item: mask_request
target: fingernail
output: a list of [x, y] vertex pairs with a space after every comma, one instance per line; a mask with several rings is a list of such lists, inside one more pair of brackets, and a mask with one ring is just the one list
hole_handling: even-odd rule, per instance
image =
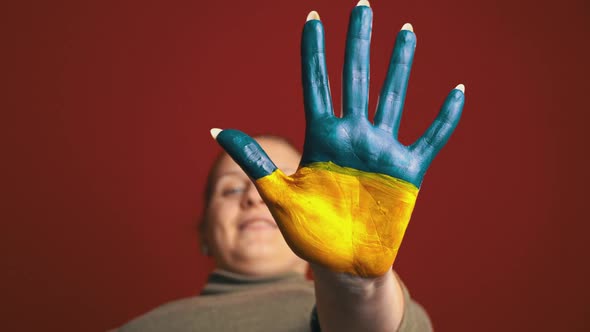
[[370, 5], [369, 1], [365, 0], [360, 0], [357, 4], [356, 6], [365, 6], [370, 7]]
[[459, 90], [464, 93], [465, 93], [465, 88], [464, 84], [459, 84], [454, 88], [458, 90]]
[[308, 15], [306, 21], [315, 20], [320, 20], [319, 14], [315, 11], [311, 11]]
[[414, 32], [414, 30], [412, 24], [408, 23], [406, 23], [402, 26], [401, 30], [407, 30], [413, 32]]
[[210, 131], [210, 133], [214, 140], [215, 139], [216, 139], [220, 132], [221, 134], [222, 130], [223, 129], [216, 128], [212, 128]]

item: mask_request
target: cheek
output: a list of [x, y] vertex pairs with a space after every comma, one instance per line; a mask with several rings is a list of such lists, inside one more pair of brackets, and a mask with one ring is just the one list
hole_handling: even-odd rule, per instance
[[217, 204], [212, 206], [208, 214], [209, 230], [208, 234], [209, 238], [213, 240], [216, 247], [224, 247], [231, 243], [233, 238], [235, 237], [236, 229], [235, 225], [238, 212], [237, 208], [229, 204]]

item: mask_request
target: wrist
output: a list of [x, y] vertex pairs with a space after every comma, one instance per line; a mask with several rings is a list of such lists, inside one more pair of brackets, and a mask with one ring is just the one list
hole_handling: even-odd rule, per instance
[[335, 272], [316, 264], [310, 263], [310, 267], [312, 271], [314, 282], [321, 287], [333, 288], [337, 288], [352, 296], [370, 297], [374, 292], [388, 286], [388, 284], [396, 280], [391, 268], [384, 275], [373, 277], [363, 277], [347, 273], [339, 272]]
[[404, 301], [402, 289], [392, 269], [388, 270], [385, 274], [377, 277], [364, 277], [343, 273], [334, 272], [320, 266], [311, 264], [311, 268], [314, 274], [314, 279], [316, 298], [317, 314], [323, 331], [396, 331], [402, 320], [404, 309]]

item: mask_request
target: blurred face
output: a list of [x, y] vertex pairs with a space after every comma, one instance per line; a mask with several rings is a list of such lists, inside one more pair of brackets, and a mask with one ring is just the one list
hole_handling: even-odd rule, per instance
[[[226, 154], [222, 158], [213, 174], [213, 193], [205, 217], [206, 225], [203, 240], [216, 262], [218, 268], [237, 273], [256, 276], [265, 276], [291, 272], [306, 273], [307, 263], [295, 255], [286, 244], [269, 210], [261, 198], [252, 182], [236, 163]], [[290, 146], [282, 141], [270, 138], [259, 138], [258, 142], [278, 167], [288, 175], [296, 171], [300, 158], [299, 153]]]

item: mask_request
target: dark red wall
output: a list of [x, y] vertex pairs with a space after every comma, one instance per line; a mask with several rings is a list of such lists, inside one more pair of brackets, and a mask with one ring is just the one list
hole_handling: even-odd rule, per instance
[[[1, 151], [2, 224], [1, 257], [2, 331], [101, 331], [118, 325], [166, 301], [198, 293], [212, 264], [198, 253], [194, 226], [201, 209], [201, 195], [207, 169], [218, 148], [209, 136], [209, 127], [236, 127], [251, 133], [275, 133], [285, 135], [301, 145], [304, 127], [299, 66], [300, 31], [309, 10], [318, 10], [326, 26], [329, 70], [335, 102], [339, 105], [341, 68], [346, 24], [354, 1], [261, 1], [114, 1], [28, 2], [3, 6]], [[427, 175], [396, 267], [416, 298], [426, 306], [438, 331], [588, 331], [590, 322], [588, 185], [588, 142], [589, 12], [588, 1], [515, 1], [428, 0], [422, 1], [375, 1], [372, 58], [372, 106], [382, 83], [396, 32], [406, 22], [413, 23], [419, 40], [402, 127], [402, 142], [410, 143], [429, 125], [448, 91], [460, 82], [467, 86], [464, 116], [456, 132]]]

